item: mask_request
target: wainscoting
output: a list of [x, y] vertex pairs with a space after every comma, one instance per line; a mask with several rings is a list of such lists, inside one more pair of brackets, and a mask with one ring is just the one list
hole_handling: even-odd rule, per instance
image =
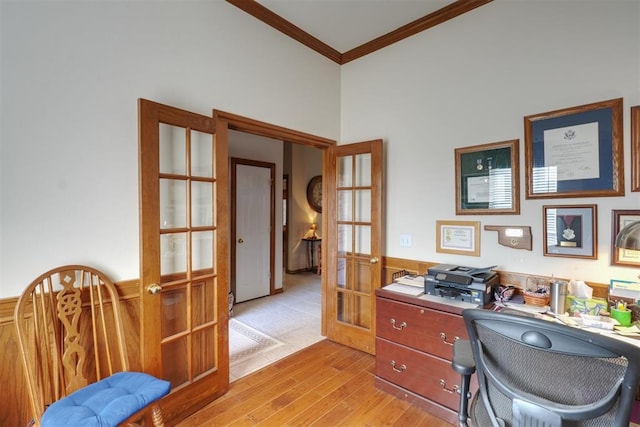
[[[18, 298], [0, 299], [0, 348], [2, 352], [0, 363], [0, 421], [0, 426], [25, 426], [31, 418], [23, 372], [17, 345], [13, 320], [13, 312]], [[126, 313], [124, 317], [125, 327], [129, 331], [127, 338], [131, 368], [140, 370], [139, 350], [139, 298], [138, 279], [117, 284]], [[383, 261], [385, 282], [389, 283], [394, 272], [404, 270], [423, 275], [429, 267], [438, 263], [385, 257]], [[537, 277], [544, 280], [545, 276], [534, 276], [518, 273], [500, 271], [501, 283], [511, 284], [521, 289], [525, 288], [528, 277]], [[594, 289], [593, 296], [607, 298], [608, 284], [586, 282]]]

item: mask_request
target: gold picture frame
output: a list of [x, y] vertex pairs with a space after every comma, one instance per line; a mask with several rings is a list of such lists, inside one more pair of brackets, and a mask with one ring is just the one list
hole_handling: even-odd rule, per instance
[[454, 254], [473, 256], [480, 256], [480, 221], [452, 221], [436, 220], [436, 252]]
[[456, 210], [456, 215], [495, 214], [520, 214], [519, 147], [519, 139], [511, 140], [459, 148], [455, 148]]

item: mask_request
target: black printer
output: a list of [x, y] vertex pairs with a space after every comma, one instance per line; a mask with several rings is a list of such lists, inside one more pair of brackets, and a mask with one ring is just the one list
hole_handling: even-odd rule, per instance
[[493, 298], [493, 287], [499, 284], [499, 276], [497, 272], [493, 271], [494, 266], [483, 268], [478, 268], [468, 267], [446, 264], [440, 264], [429, 268], [425, 278], [425, 294], [437, 296], [482, 305], [489, 303]]

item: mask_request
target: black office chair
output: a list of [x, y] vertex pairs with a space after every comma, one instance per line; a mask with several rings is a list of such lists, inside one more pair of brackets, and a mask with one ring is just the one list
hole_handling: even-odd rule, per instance
[[[580, 426], [627, 427], [640, 375], [640, 347], [614, 338], [540, 319], [479, 309], [467, 309], [462, 312], [469, 336], [469, 341], [455, 341], [452, 367], [462, 375], [459, 426], [468, 426], [467, 422], [477, 427], [553, 427]], [[470, 378], [476, 371], [479, 387], [468, 407]]]

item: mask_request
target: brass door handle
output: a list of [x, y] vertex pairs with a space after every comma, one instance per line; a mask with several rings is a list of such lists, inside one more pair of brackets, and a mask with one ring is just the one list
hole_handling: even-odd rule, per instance
[[370, 264], [377, 264], [379, 262], [379, 258], [375, 257], [372, 257], [370, 260]]
[[146, 289], [147, 292], [152, 295], [156, 295], [160, 293], [162, 289], [162, 288], [159, 284], [155, 283], [154, 283], [147, 286]]

